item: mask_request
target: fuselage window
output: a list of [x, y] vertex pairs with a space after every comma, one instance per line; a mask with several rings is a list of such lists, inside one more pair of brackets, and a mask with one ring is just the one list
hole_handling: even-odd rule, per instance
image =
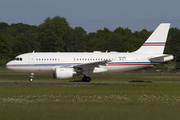
[[126, 57], [119, 57], [119, 60], [122, 61], [126, 61]]

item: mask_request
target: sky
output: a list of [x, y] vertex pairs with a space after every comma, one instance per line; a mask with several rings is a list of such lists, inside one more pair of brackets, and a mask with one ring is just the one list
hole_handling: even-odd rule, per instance
[[146, 28], [148, 31], [155, 30], [160, 23], [164, 23], [166, 22], [171, 23], [171, 27], [175, 27], [180, 28], [180, 0], [0, 0], [0, 22], [4, 22], [9, 24], [16, 23], [22, 23], [32, 25], [38, 25], [42, 24], [47, 17], [51, 17], [52, 18], [56, 16], [64, 17], [72, 28], [78, 27], [82, 27], [87, 33], [91, 32], [95, 32], [105, 27], [112, 31], [119, 27], [128, 28], [133, 31], [140, 31]]

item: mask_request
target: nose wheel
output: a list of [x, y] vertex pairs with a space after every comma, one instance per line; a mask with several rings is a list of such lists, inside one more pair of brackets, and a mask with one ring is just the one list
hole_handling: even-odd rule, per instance
[[29, 80], [31, 82], [35, 81], [34, 80], [34, 73], [31, 73]]
[[31, 76], [29, 79], [30, 82], [33, 82], [34, 80], [33, 76], [32, 78]]

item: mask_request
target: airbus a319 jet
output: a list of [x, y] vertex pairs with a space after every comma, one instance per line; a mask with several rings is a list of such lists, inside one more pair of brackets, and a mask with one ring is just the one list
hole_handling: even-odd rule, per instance
[[36, 52], [21, 54], [16, 57], [11, 61], [6, 64], [6, 67], [10, 70], [21, 72], [27, 72], [31, 73], [29, 80], [31, 83], [34, 79], [34, 73], [40, 73], [38, 72], [47, 73], [53, 73], [54, 78], [59, 79], [66, 79], [71, 78], [76, 75], [83, 75], [82, 81], [87, 82], [91, 81], [89, 74], [93, 73], [112, 72], [119, 72], [137, 69], [154, 65], [164, 62], [169, 61], [173, 59], [173, 55], [163, 54], [170, 25], [170, 23], [161, 23], [156, 29], [140, 48], [134, 52], [102, 52], [98, 51], [90, 52]]

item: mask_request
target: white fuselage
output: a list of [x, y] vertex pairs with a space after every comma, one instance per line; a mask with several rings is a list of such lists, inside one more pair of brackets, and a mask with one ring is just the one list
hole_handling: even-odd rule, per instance
[[[31, 73], [40, 72], [54, 72], [56, 68], [65, 67], [70, 67], [72, 66], [81, 64], [94, 62], [107, 60], [111, 61], [105, 65], [101, 65], [97, 68], [96, 66], [92, 73], [107, 72], [118, 72], [136, 69], [153, 65], [160, 63], [158, 62], [151, 62], [148, 57], [155, 56], [154, 54], [150, 55], [133, 53], [120, 53], [114, 52], [104, 53], [98, 52], [88, 53], [84, 52], [80, 53], [63, 53], [57, 52], [55, 53], [43, 52], [41, 53], [28, 53], [17, 56], [16, 58], [19, 58], [19, 60], [13, 60], [6, 64], [7, 68], [14, 71], [23, 72], [33, 72]], [[103, 69], [98, 69], [98, 68], [102, 68]]]

